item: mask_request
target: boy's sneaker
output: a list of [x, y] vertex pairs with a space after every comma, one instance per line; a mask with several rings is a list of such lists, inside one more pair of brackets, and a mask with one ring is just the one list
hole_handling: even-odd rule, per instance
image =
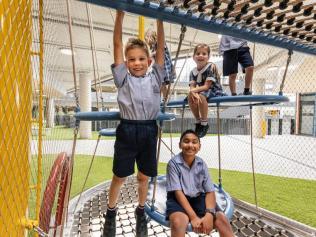
[[207, 125], [201, 125], [201, 129], [199, 134], [198, 132], [198, 136], [201, 138], [205, 136], [206, 135], [209, 128], [209, 127], [208, 123]]
[[103, 230], [103, 234], [102, 237], [115, 237], [116, 233], [116, 216], [112, 217], [109, 217], [104, 214], [105, 221]]
[[203, 126], [199, 123], [196, 123], [195, 126], [195, 131], [198, 135], [201, 131], [201, 126]]
[[136, 237], [147, 237], [148, 235], [148, 231], [146, 215], [145, 213], [143, 214], [137, 214], [137, 213], [135, 209], [136, 226]]

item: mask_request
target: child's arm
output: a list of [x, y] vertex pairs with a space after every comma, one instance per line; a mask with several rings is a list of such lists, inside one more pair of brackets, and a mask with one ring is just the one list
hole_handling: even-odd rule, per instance
[[120, 10], [118, 10], [116, 14], [115, 24], [114, 29], [113, 41], [114, 51], [114, 64], [117, 65], [118, 65], [124, 62], [123, 52], [122, 33], [122, 25], [124, 16], [124, 12]]
[[[204, 176], [202, 185], [204, 190], [206, 194], [205, 199], [205, 207], [209, 209], [215, 209], [216, 205], [216, 199], [214, 186], [209, 173], [206, 163], [203, 164]], [[205, 233], [209, 234], [212, 229], [213, 229], [214, 218], [211, 213], [206, 213], [204, 217], [202, 219], [202, 229], [203, 233]]]
[[165, 41], [164, 32], [163, 23], [161, 20], [157, 20], [157, 49], [156, 51], [155, 62], [162, 67], [164, 67], [164, 59]]
[[181, 190], [176, 190], [175, 192], [175, 196], [180, 205], [184, 208], [185, 211], [188, 216], [192, 226], [194, 232], [198, 233], [201, 232], [201, 218], [198, 217], [188, 201], [184, 194]]
[[202, 92], [200, 91], [205, 91], [209, 90], [209, 89], [212, 85], [212, 81], [208, 80], [206, 81], [205, 81], [204, 85], [199, 87], [193, 87], [195, 88], [190, 87], [190, 92], [197, 93]]
[[[213, 215], [210, 213], [206, 213], [204, 217], [202, 219], [202, 232], [206, 234], [209, 234], [213, 228], [213, 224], [215, 220], [214, 219]], [[216, 205], [216, 200], [215, 193], [214, 191], [212, 192], [207, 192], [205, 198], [205, 204], [207, 209], [215, 209]]]
[[215, 208], [216, 206], [216, 200], [215, 193], [214, 191], [212, 192], [207, 192], [205, 198], [206, 209], [207, 208]]
[[189, 88], [190, 86], [188, 97], [190, 97], [193, 101], [194, 103], [198, 103], [200, 99], [200, 98], [198, 94], [193, 92], [192, 90], [196, 88], [196, 81], [194, 79], [192, 71], [191, 70], [189, 82]]

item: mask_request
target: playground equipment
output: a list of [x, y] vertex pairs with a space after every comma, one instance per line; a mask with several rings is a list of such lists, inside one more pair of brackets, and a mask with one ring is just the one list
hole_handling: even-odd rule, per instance
[[[0, 135], [1, 139], [0, 184], [0, 236], [23, 236], [27, 230], [31, 236], [36, 233], [42, 236], [59, 235], [61, 230], [54, 231], [64, 224], [62, 220], [66, 213], [70, 187], [76, 177], [71, 178], [74, 164], [76, 143], [67, 142], [65, 133], [66, 129], [52, 127], [56, 117], [63, 118], [64, 124], [72, 124], [64, 121], [74, 108], [80, 107], [79, 95], [73, 96], [77, 82], [82, 80], [86, 71], [95, 72], [95, 81], [92, 86], [98, 93], [97, 99], [102, 105], [93, 106], [98, 109], [108, 106], [102, 97], [102, 83], [110, 79], [105, 70], [100, 67], [100, 51], [104, 55], [111, 51], [103, 45], [112, 26], [110, 21], [100, 24], [104, 18], [92, 19], [100, 11], [104, 15], [112, 16], [110, 10], [76, 1], [69, 5], [69, 1], [62, 2], [48, 1], [11, 1], [5, 0], [0, 3], [0, 36], [1, 50], [0, 59], [2, 67], [0, 74]], [[255, 74], [254, 83], [258, 83], [259, 92], [277, 95], [282, 84], [284, 94], [291, 94], [291, 102], [279, 106], [269, 105], [269, 108], [279, 111], [279, 116], [273, 121], [265, 141], [269, 147], [261, 139], [254, 141], [254, 152], [258, 151], [256, 162], [256, 171], [265, 175], [282, 177], [282, 185], [287, 178], [304, 180], [304, 184], [295, 189], [296, 194], [315, 181], [315, 130], [311, 121], [315, 113], [315, 79], [314, 65], [315, 61], [315, 15], [313, 3], [302, 1], [230, 1], [226, 2], [214, 1], [195, 1], [105, 0], [103, 1], [88, 1], [101, 5], [161, 19], [168, 22], [184, 25], [190, 28], [183, 42], [184, 49], [189, 50], [197, 41], [193, 40], [194, 30], [225, 34], [244, 38], [257, 43], [250, 45], [255, 58]], [[251, 172], [247, 164], [238, 159], [238, 152], [234, 148], [249, 142], [236, 135], [237, 120], [231, 133], [225, 133], [223, 139], [230, 139], [231, 146], [222, 146], [222, 154], [224, 161], [228, 156], [227, 148], [236, 152], [235, 163], [224, 162], [224, 169]], [[55, 176], [54, 183], [58, 180], [55, 192], [46, 192], [52, 182], [49, 177], [53, 169], [62, 175], [64, 169], [69, 169], [69, 176]], [[288, 117], [295, 121], [289, 125], [294, 134], [281, 134], [274, 131], [275, 127], [284, 128]], [[88, 40], [71, 33], [71, 28], [90, 30], [81, 35], [92, 36]], [[58, 196], [62, 197], [66, 202], [58, 202], [66, 208], [57, 207], [57, 214], [51, 202]], [[54, 165], [59, 154], [67, 149], [67, 155], [63, 155], [63, 165]], [[302, 222], [312, 226], [313, 215], [306, 218], [297, 217]], [[60, 50], [66, 45], [72, 56], [61, 56]], [[93, 54], [94, 63], [88, 62], [87, 54], [81, 56], [82, 50]], [[304, 192], [306, 199], [299, 203], [308, 203], [314, 196], [309, 197], [310, 191]], [[56, 221], [48, 226], [50, 213], [57, 215]], [[83, 208], [82, 213], [90, 218], [93, 212]], [[291, 51], [294, 51], [288, 68], [286, 62]], [[221, 131], [228, 126], [221, 117]], [[93, 38], [103, 33], [101, 43]], [[287, 71], [286, 82], [282, 83], [285, 69]], [[166, 130], [176, 126], [177, 118]], [[85, 228], [91, 230], [88, 222], [87, 226], [82, 225], [82, 233]], [[73, 73], [74, 81], [69, 83], [69, 76]], [[106, 200], [106, 194], [103, 193], [99, 200]], [[170, 32], [181, 27], [169, 27]], [[57, 111], [67, 116], [55, 116]], [[179, 40], [171, 37], [168, 43]], [[210, 167], [219, 168], [210, 161]], [[168, 112], [178, 108], [166, 108]], [[85, 146], [79, 141], [79, 149]], [[105, 212], [103, 208], [100, 203], [100, 211]], [[279, 48], [265, 46], [260, 44], [275, 46]], [[60, 182], [67, 185], [58, 186]], [[271, 161], [265, 158], [272, 156]], [[71, 62], [79, 61], [79, 65]], [[82, 86], [80, 94], [85, 90]], [[189, 122], [189, 114], [185, 118]], [[258, 196], [264, 198], [264, 193]], [[95, 204], [94, 198], [90, 203]], [[69, 190], [63, 191], [66, 186]]]

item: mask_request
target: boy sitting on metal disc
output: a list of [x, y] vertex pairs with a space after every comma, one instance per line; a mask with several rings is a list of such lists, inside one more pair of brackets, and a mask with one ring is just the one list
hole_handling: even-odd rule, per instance
[[167, 169], [167, 190], [166, 213], [166, 218], [170, 220], [171, 234], [172, 237], [184, 237], [186, 232], [187, 226], [190, 221], [193, 231], [197, 233], [209, 234], [213, 228], [217, 229], [221, 237], [233, 237], [234, 235], [229, 222], [223, 212], [217, 210], [216, 205], [215, 189], [208, 171], [207, 165], [200, 157], [196, 156], [201, 147], [200, 140], [196, 133], [192, 130], [186, 130], [181, 136], [179, 146], [182, 151], [168, 162]]

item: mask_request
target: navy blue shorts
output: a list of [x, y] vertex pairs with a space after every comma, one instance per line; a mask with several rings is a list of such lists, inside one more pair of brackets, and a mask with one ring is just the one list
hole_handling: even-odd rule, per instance
[[[172, 213], [177, 212], [181, 212], [186, 213], [186, 212], [182, 206], [180, 205], [176, 199], [175, 194], [174, 192], [169, 192], [167, 193], [166, 210], [166, 219], [169, 220], [169, 217]], [[199, 217], [203, 217], [205, 214], [205, 208], [206, 210], [205, 201], [205, 194], [203, 193], [198, 196], [193, 198], [191, 197], [186, 196], [186, 197], [190, 204], [192, 208]]]
[[147, 176], [152, 177], [157, 176], [157, 163], [156, 158], [157, 142], [158, 128], [157, 124], [155, 120], [126, 120], [122, 119], [116, 130], [116, 139], [114, 147], [113, 173], [119, 177], [126, 177], [134, 173], [134, 167], [136, 162], [138, 170]]
[[241, 48], [229, 50], [224, 52], [223, 59], [223, 75], [225, 76], [229, 76], [229, 75], [238, 73], [238, 63], [240, 63], [243, 69], [243, 73], [245, 68], [249, 67], [254, 65], [253, 60], [250, 53], [249, 47], [241, 47]]

